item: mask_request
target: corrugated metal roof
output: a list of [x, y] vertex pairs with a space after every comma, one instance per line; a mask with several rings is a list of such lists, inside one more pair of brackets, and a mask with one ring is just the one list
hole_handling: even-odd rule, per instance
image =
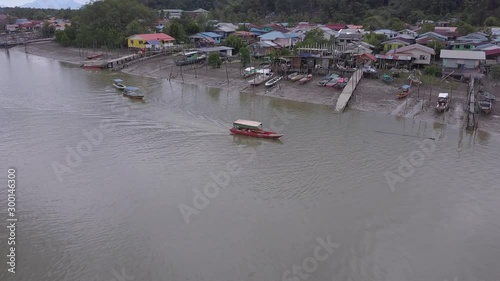
[[442, 58], [449, 59], [460, 59], [479, 60], [485, 60], [485, 52], [483, 51], [470, 51], [454, 50], [450, 50], [442, 49], [440, 53], [440, 57]]
[[222, 36], [216, 33], [212, 32], [199, 32], [201, 33], [197, 33], [200, 34], [202, 36], [214, 38], [221, 38]]

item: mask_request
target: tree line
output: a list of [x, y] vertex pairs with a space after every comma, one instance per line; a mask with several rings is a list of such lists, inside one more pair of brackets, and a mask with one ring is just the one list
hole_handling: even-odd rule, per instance
[[[123, 47], [126, 43], [125, 38], [133, 34], [156, 32], [155, 26], [162, 16], [158, 9], [175, 8], [187, 10], [202, 8], [209, 10], [209, 16], [194, 18], [184, 16], [179, 19], [171, 20], [163, 31], [175, 38], [179, 42], [185, 42], [188, 36], [201, 31], [209, 31], [213, 29], [210, 19], [236, 23], [243, 22], [257, 23], [286, 22], [292, 24], [302, 21], [308, 21], [314, 23], [327, 23], [331, 22], [361, 24], [368, 30], [387, 28], [398, 30], [405, 28], [406, 24], [425, 19], [435, 20], [455, 18], [461, 32], [473, 32], [480, 26], [500, 26], [500, 0], [348, 0], [209, 0], [106, 0], [102, 1], [92, 1], [78, 10], [64, 9], [60, 10], [19, 8], [3, 8], [1, 12], [9, 14], [8, 20], [12, 22], [16, 18], [41, 19], [53, 16], [57, 18], [70, 19], [72, 23], [63, 31], [56, 32], [56, 39], [64, 45], [86, 47]], [[310, 38], [318, 38], [311, 34]], [[370, 40], [378, 41], [377, 37]]]

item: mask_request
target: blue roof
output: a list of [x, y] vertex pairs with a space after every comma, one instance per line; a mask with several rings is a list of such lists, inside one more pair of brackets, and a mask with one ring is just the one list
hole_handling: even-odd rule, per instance
[[264, 33], [267, 32], [261, 29], [253, 28], [252, 28], [248, 31], [255, 33]]
[[276, 31], [272, 31], [270, 32], [259, 36], [259, 37], [264, 40], [274, 40], [280, 38], [288, 38], [283, 33]]
[[149, 44], [152, 45], [160, 45], [160, 42], [157, 40], [150, 40], [146, 42]]
[[198, 33], [198, 34], [205, 37], [218, 38], [222, 37], [222, 36], [213, 32], [202, 32]]
[[284, 33], [284, 36], [288, 38], [300, 38], [300, 35], [299, 35], [295, 33]]

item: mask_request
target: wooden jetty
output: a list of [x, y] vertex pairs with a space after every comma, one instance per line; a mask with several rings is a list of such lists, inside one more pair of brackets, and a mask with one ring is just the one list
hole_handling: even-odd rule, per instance
[[347, 105], [357, 85], [363, 76], [363, 69], [359, 69], [353, 73], [347, 84], [344, 88], [337, 101], [336, 108], [335, 106], [335, 111], [338, 112], [342, 113]]

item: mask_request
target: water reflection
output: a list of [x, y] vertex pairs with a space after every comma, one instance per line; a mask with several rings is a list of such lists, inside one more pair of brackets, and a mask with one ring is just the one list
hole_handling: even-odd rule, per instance
[[209, 88], [207, 89], [208, 95], [212, 100], [217, 101], [218, 101], [220, 96], [221, 90], [220, 88]]
[[479, 130], [477, 132], [477, 137], [479, 144], [483, 145], [487, 145], [489, 143], [491, 136], [491, 134], [487, 132]]

